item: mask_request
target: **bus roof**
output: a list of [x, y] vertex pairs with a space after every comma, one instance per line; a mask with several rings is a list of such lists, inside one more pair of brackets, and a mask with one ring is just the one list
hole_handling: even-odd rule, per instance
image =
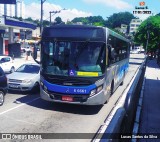
[[105, 42], [106, 40], [106, 36], [104, 28], [100, 27], [93, 26], [79, 25], [58, 25], [56, 26], [48, 27], [44, 28], [42, 35], [42, 40], [45, 39], [47, 40], [48, 38], [65, 39], [69, 38], [70, 39], [81, 40], [85, 41], [84, 40], [90, 41], [91, 40], [96, 41], [100, 41]]
[[121, 35], [108, 28], [106, 28], [106, 34], [109, 35], [109, 34], [118, 38], [127, 42], [128, 42], [130, 41]]
[[90, 40], [106, 42], [106, 36], [110, 35], [109, 34], [127, 42], [129, 42], [129, 40], [113, 31], [108, 28], [104, 27], [100, 27], [87, 25], [57, 25], [53, 26], [44, 28], [42, 35], [42, 39], [55, 38], [62, 38], [60, 39], [67, 38], [80, 38], [84, 40]]

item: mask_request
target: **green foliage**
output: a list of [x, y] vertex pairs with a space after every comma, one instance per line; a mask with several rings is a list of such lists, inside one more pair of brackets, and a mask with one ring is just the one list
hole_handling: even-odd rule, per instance
[[12, 17], [21, 21], [23, 21], [23, 18], [22, 17], [18, 17], [14, 16]]
[[60, 17], [56, 17], [55, 20], [55, 24], [59, 24], [63, 22], [61, 18]]
[[43, 20], [43, 27], [47, 27], [50, 26], [50, 22], [46, 20]]
[[[145, 46], [146, 48], [147, 40], [148, 38], [148, 45], [147, 50], [155, 50], [157, 47], [159, 41], [160, 43], [160, 16], [156, 15], [157, 16], [150, 16], [149, 18], [142, 22], [142, 23], [137, 30], [137, 32], [135, 34], [135, 39], [134, 37], [135, 42], [140, 43], [142, 43], [144, 48]], [[147, 33], [148, 31], [148, 35]]]
[[160, 16], [160, 13], [159, 13], [155, 16]]
[[104, 26], [104, 23], [102, 22], [96, 22], [92, 24], [95, 26]]
[[75, 23], [79, 23], [80, 22], [85, 25], [91, 25], [100, 26], [104, 26], [105, 21], [104, 20], [101, 16], [92, 16], [88, 17], [79, 17], [75, 18], [70, 22]]
[[119, 13], [115, 13], [109, 17], [108, 18], [106, 21], [105, 26], [109, 28], [113, 28], [120, 27], [122, 23], [123, 24], [129, 25], [131, 20], [136, 18], [134, 16], [134, 15], [128, 12], [121, 12]]
[[33, 22], [35, 21], [30, 17], [29, 17], [24, 20], [28, 21]]

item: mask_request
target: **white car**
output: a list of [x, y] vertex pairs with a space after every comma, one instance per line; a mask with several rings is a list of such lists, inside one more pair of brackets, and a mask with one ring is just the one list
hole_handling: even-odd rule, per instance
[[15, 71], [15, 69], [13, 61], [11, 57], [9, 56], [0, 56], [0, 67], [2, 68], [5, 73], [11, 73]]
[[40, 77], [40, 66], [38, 64], [34, 63], [27, 63], [22, 65], [13, 73], [8, 75], [7, 77], [8, 89], [10, 90], [27, 91], [35, 91], [39, 89]]

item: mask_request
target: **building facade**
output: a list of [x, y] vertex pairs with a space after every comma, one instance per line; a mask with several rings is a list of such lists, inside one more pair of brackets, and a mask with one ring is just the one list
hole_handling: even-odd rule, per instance
[[11, 17], [23, 17], [21, 18], [25, 19], [25, 7], [24, 0], [17, 0], [16, 4], [15, 5], [13, 4], [0, 4], [0, 16], [5, 15]]
[[136, 32], [136, 31], [142, 22], [142, 20], [140, 19], [132, 19], [130, 23], [130, 27], [129, 34], [131, 35]]

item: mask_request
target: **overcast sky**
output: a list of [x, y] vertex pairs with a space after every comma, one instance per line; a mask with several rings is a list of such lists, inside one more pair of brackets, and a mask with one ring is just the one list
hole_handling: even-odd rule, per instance
[[[62, 18], [63, 21], [71, 20], [76, 17], [99, 16], [97, 15], [99, 15], [103, 17], [105, 19], [110, 16], [114, 13], [129, 11], [129, 12], [133, 13], [133, 10], [135, 10], [135, 6], [139, 6], [139, 2], [143, 2], [139, 0], [46, 0], [44, 3], [44, 20], [49, 20], [49, 12], [52, 11], [60, 10], [64, 8], [68, 9], [66, 10], [62, 10], [61, 13], [52, 16], [53, 21], [57, 16], [58, 16]], [[40, 19], [40, 0], [24, 0], [24, 1], [26, 5], [26, 17], [31, 17], [35, 19]], [[149, 10], [151, 10], [153, 14], [155, 14], [160, 13], [160, 0], [142, 0], [145, 2], [145, 6], [148, 6]], [[136, 15], [134, 16], [138, 16], [142, 19], [145, 19], [148, 15], [140, 14], [142, 15]]]

